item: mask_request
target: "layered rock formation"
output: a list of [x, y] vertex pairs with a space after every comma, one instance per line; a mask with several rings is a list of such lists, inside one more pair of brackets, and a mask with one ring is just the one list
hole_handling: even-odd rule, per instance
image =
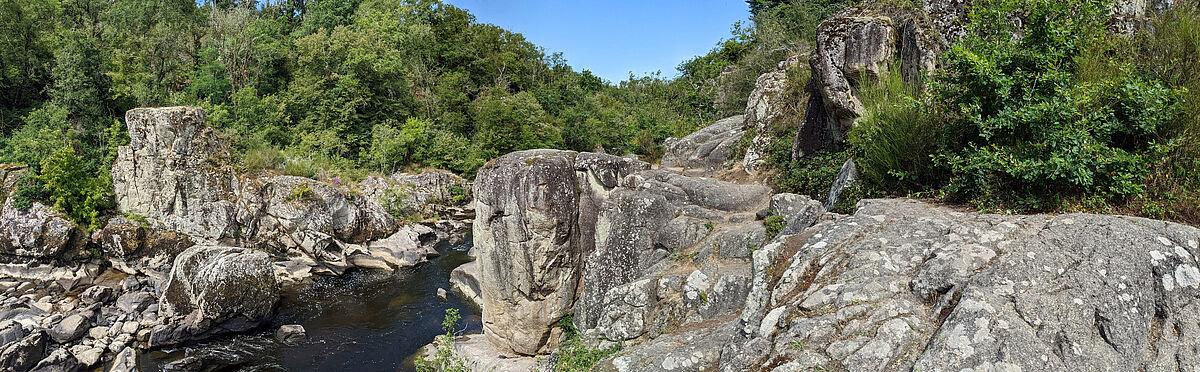
[[685, 174], [708, 174], [726, 168], [726, 164], [730, 159], [732, 147], [743, 135], [744, 120], [742, 114], [717, 121], [707, 127], [692, 133], [682, 138], [668, 138], [663, 142], [664, 154], [660, 163], [662, 167], [677, 170]]
[[[1170, 370], [1198, 368], [1194, 306], [1200, 303], [1200, 228], [1137, 218], [1080, 214], [1057, 216], [1010, 216], [967, 213], [904, 199], [863, 201], [853, 216], [824, 214], [820, 203], [803, 197], [753, 192], [754, 188], [643, 170], [626, 176], [598, 208], [594, 250], [581, 261], [556, 259], [554, 269], [578, 274], [578, 284], [559, 287], [549, 313], [564, 310], [563, 302], [573, 297], [575, 324], [594, 346], [622, 342], [628, 347], [600, 364], [598, 370], [636, 371], [673, 370], [941, 370], [958, 368], [1024, 370], [1081, 368], [1091, 370]], [[482, 281], [488, 332], [504, 333], [506, 326], [542, 326], [542, 337], [554, 337], [550, 323], [516, 320], [521, 314], [543, 316], [548, 312], [508, 313], [500, 322], [488, 309], [499, 284]], [[549, 234], [570, 229], [570, 217], [563, 217], [557, 230], [524, 230], [524, 247], [554, 246], [558, 257], [574, 257], [571, 233]], [[765, 237], [752, 211], [765, 208], [784, 216], [788, 224], [777, 238]], [[572, 183], [538, 182], [515, 188], [538, 191], [536, 195], [571, 194]], [[481, 267], [515, 265], [528, 253], [510, 250], [511, 255], [481, 255]], [[546, 350], [532, 339], [488, 338], [501, 349]], [[545, 169], [529, 164], [506, 173], [516, 180], [542, 179], [521, 174]], [[505, 161], [522, 164], [538, 157], [536, 152], [510, 154]], [[481, 235], [501, 225], [480, 225]], [[476, 188], [489, 188], [492, 181], [480, 180]], [[520, 197], [491, 197], [492, 203]], [[512, 210], [506, 205], [492, 205], [493, 210]], [[586, 213], [562, 211], [562, 216]]]
[[582, 272], [579, 268], [590, 249], [581, 242], [594, 241], [593, 235], [603, 233], [587, 222], [594, 219], [594, 209], [603, 203], [618, 180], [635, 171], [649, 168], [648, 164], [636, 160], [606, 155], [553, 150], [533, 150], [513, 153], [491, 161], [479, 170], [474, 188], [477, 218], [474, 228], [475, 251], [479, 264], [485, 335], [502, 352], [529, 355], [552, 350], [561, 334], [554, 326], [562, 315], [569, 312], [575, 301], [575, 290]]
[[130, 145], [119, 147], [117, 160], [112, 171], [116, 200], [120, 209], [163, 223], [173, 230], [186, 234], [201, 243], [216, 243], [234, 238], [238, 233], [235, 219], [234, 194], [238, 188], [236, 175], [231, 163], [227, 142], [218, 137], [216, 132], [205, 124], [206, 113], [198, 107], [136, 108], [127, 113], [126, 122], [129, 129]]

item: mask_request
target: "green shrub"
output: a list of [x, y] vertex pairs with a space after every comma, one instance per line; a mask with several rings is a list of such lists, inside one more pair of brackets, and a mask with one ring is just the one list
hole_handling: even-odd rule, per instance
[[306, 157], [288, 158], [284, 163], [284, 172], [286, 175], [303, 177], [316, 179], [321, 169], [312, 158]]
[[44, 200], [48, 197], [48, 192], [43, 184], [38, 177], [28, 175], [16, 183], [16, 191], [13, 196], [13, 206], [19, 210], [27, 210], [32, 207], [33, 203], [39, 201]]
[[867, 84], [859, 92], [867, 113], [858, 119], [847, 135], [847, 142], [860, 173], [860, 180], [872, 188], [896, 192], [921, 190], [941, 181], [941, 176], [933, 162], [932, 154], [936, 151], [937, 134], [940, 130], [940, 121], [932, 109], [919, 100], [920, 94], [914, 86], [905, 83], [898, 64], [893, 64], [892, 71], [875, 84]]
[[461, 316], [458, 309], [451, 308], [446, 310], [444, 319], [442, 324], [442, 328], [445, 333], [437, 337], [435, 341], [436, 346], [436, 352], [432, 360], [428, 361], [421, 357], [416, 358], [414, 363], [417, 371], [422, 372], [470, 372], [471, 370], [466, 359], [456, 354], [454, 348], [453, 343], [459, 329], [459, 323]]
[[775, 181], [777, 189], [781, 192], [793, 193], [803, 195], [807, 195], [816, 200], [824, 200], [828, 197], [830, 189], [842, 166], [850, 158], [850, 154], [847, 150], [839, 152], [825, 152], [814, 154], [792, 161], [783, 174], [776, 177]]
[[100, 213], [113, 206], [111, 177], [106, 174], [99, 177], [93, 177], [87, 170], [81, 159], [76, 156], [72, 147], [62, 147], [42, 160], [39, 178], [45, 186], [47, 201], [68, 218], [84, 228], [95, 229], [101, 227]]
[[559, 319], [559, 325], [563, 332], [564, 339], [559, 345], [556, 351], [551, 355], [552, 369], [557, 372], [579, 372], [588, 371], [599, 361], [621, 350], [620, 344], [606, 349], [599, 349], [591, 348], [581, 341], [580, 336], [573, 322], [573, 316], [568, 314]]
[[[1060, 207], [1064, 195], [1097, 195], [1112, 202], [1142, 192], [1150, 160], [1165, 154], [1173, 147], [1159, 132], [1174, 119], [1179, 93], [1127, 70], [1119, 78], [1091, 83], [1079, 83], [1075, 76], [1076, 61], [1084, 47], [1101, 38], [1108, 9], [1098, 1], [1082, 0], [1065, 1], [989, 0], [973, 4], [969, 35], [944, 56], [946, 69], [935, 84], [936, 97], [950, 118], [937, 159], [952, 175], [946, 190], [981, 207], [1037, 210]], [[1010, 15], [1024, 14], [1024, 22], [1009, 22]], [[1025, 35], [1020, 40], [1010, 37], [1017, 32]]]
[[1131, 67], [1143, 76], [1161, 81], [1169, 87], [1185, 91], [1180, 96], [1180, 110], [1173, 123], [1163, 129], [1161, 137], [1171, 139], [1175, 145], [1165, 155], [1152, 160], [1145, 192], [1132, 200], [1121, 212], [1163, 219], [1175, 219], [1195, 224], [1200, 223], [1200, 94], [1200, 64], [1194, 62], [1200, 60], [1200, 11], [1195, 3], [1182, 3], [1152, 19], [1152, 26], [1132, 37], [1111, 37], [1086, 50], [1080, 60], [1077, 73], [1082, 81], [1096, 83], [1122, 78]]
[[313, 195], [313, 190], [310, 185], [306, 182], [301, 182], [292, 189], [286, 199], [290, 201], [298, 201], [307, 199]]
[[452, 185], [447, 188], [450, 195], [450, 200], [453, 204], [458, 205], [464, 204], [471, 199], [470, 193], [470, 189], [461, 185]]
[[427, 129], [430, 125], [428, 121], [410, 117], [404, 123], [399, 125], [391, 120], [374, 126], [372, 130], [372, 139], [370, 151], [365, 154], [371, 167], [385, 173], [391, 173], [403, 165], [412, 163], [416, 154], [421, 148], [428, 146], [427, 139]]
[[776, 214], [772, 214], [763, 220], [766, 228], [766, 238], [764, 241], [768, 242], [775, 238], [786, 226], [787, 222], [782, 216]]

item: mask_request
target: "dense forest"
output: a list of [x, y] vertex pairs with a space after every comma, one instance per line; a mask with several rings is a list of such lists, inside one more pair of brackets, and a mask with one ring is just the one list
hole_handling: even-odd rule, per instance
[[[735, 25], [731, 36], [706, 55], [682, 63], [676, 72], [631, 77], [614, 83], [571, 68], [560, 54], [547, 53], [518, 34], [478, 21], [465, 10], [436, 0], [290, 0], [286, 1], [94, 0], [0, 0], [0, 163], [28, 164], [35, 175], [21, 191], [23, 199], [52, 201], [79, 221], [95, 221], [94, 215], [110, 202], [109, 170], [117, 148], [128, 139], [122, 121], [125, 110], [146, 106], [197, 105], [208, 110], [208, 122], [230, 138], [240, 164], [248, 171], [269, 170], [310, 177], [359, 179], [369, 172], [388, 172], [417, 167], [445, 168], [470, 176], [484, 161], [514, 150], [535, 148], [596, 149], [657, 159], [664, 138], [684, 135], [726, 114], [740, 112], [757, 75], [811, 40], [816, 23], [835, 6], [815, 1], [799, 5], [751, 3], [756, 16], [752, 25]], [[726, 66], [746, 65], [723, 75]]]

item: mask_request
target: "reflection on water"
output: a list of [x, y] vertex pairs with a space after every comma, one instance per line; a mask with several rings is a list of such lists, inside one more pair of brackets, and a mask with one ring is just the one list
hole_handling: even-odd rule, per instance
[[[468, 331], [480, 329], [481, 322], [478, 310], [466, 304], [452, 291], [446, 302], [437, 298], [437, 288], [450, 289], [448, 281], [451, 270], [470, 259], [463, 253], [470, 245], [440, 248], [442, 255], [431, 262], [393, 273], [354, 271], [337, 278], [320, 278], [315, 284], [296, 293], [287, 293], [280, 305], [279, 314], [271, 326], [257, 333], [219, 338], [202, 344], [150, 352], [142, 356], [142, 369], [150, 371], [166, 370], [241, 371], [411, 371], [413, 366], [403, 364], [406, 359], [441, 333], [441, 324], [446, 308], [459, 308]], [[275, 329], [284, 324], [302, 324], [309, 335], [309, 342], [291, 347], [275, 342], [272, 336]]]

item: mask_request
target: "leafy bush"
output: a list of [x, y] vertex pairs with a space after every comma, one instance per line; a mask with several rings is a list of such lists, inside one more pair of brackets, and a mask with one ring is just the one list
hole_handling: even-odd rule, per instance
[[776, 237], [786, 226], [787, 222], [782, 216], [772, 213], [771, 215], [764, 219], [764, 224], [766, 228], [766, 239], [763, 241], [770, 241]]
[[1168, 86], [1186, 92], [1179, 97], [1181, 108], [1173, 123], [1163, 129], [1163, 137], [1172, 139], [1174, 145], [1165, 155], [1152, 160], [1145, 192], [1135, 198], [1122, 212], [1142, 215], [1153, 218], [1180, 220], [1200, 224], [1200, 97], [1194, 93], [1200, 92], [1200, 65], [1194, 62], [1200, 60], [1200, 10], [1195, 3], [1181, 3], [1153, 19], [1151, 26], [1133, 37], [1109, 38], [1085, 51], [1078, 66], [1081, 81], [1097, 83], [1120, 78], [1131, 68], [1146, 77], [1158, 79]]
[[580, 372], [589, 370], [602, 359], [616, 353], [621, 349], [620, 345], [613, 346], [605, 349], [597, 349], [591, 348], [581, 341], [580, 336], [573, 322], [573, 316], [568, 314], [559, 319], [559, 326], [563, 331], [564, 340], [559, 345], [557, 349], [550, 357], [552, 369], [557, 372]]
[[840, 152], [825, 152], [811, 155], [794, 161], [785, 169], [785, 173], [775, 177], [776, 187], [780, 192], [794, 193], [809, 196], [816, 200], [825, 200], [828, 196], [831, 187], [841, 169], [842, 165], [851, 157], [850, 153], [846, 151]]
[[61, 147], [42, 161], [39, 178], [45, 186], [47, 201], [62, 213], [77, 224], [86, 228], [95, 229], [101, 227], [100, 213], [113, 206], [111, 177], [104, 175], [95, 178], [88, 172], [83, 163], [71, 147]]
[[[1097, 195], [1112, 201], [1143, 192], [1149, 161], [1168, 152], [1172, 146], [1158, 134], [1174, 117], [1179, 93], [1129, 72], [1117, 79], [1094, 83], [1077, 83], [1074, 64], [1082, 49], [1101, 37], [1108, 10], [1101, 2], [1085, 0], [1064, 1], [988, 0], [973, 4], [969, 35], [944, 56], [947, 67], [935, 87], [937, 98], [951, 117], [937, 161], [952, 174], [947, 189], [951, 195], [970, 200], [982, 207], [1034, 210], [1058, 207], [1061, 195]], [[1024, 22], [1009, 22], [1010, 15], [1024, 14]], [[1015, 40], [1013, 34], [1025, 35]]]
[[48, 192], [38, 177], [27, 175], [16, 183], [16, 190], [13, 196], [13, 206], [19, 210], [27, 210], [32, 207], [33, 203], [47, 198]]
[[402, 165], [412, 163], [419, 150], [430, 145], [427, 141], [427, 128], [431, 125], [425, 120], [409, 117], [398, 129], [395, 122], [390, 120], [373, 126], [370, 151], [366, 154], [371, 167], [385, 173], [390, 173], [396, 170]]

